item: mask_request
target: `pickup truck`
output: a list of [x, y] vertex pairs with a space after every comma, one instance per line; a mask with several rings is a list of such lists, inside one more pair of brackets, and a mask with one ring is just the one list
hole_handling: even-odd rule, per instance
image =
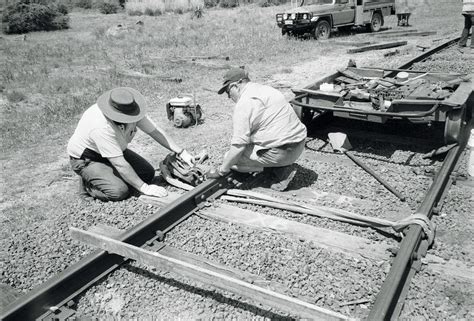
[[305, 1], [300, 1], [299, 6], [283, 13], [276, 14], [277, 25], [281, 28], [282, 35], [301, 35], [309, 33], [313, 35], [315, 39], [329, 39], [332, 28], [350, 28], [353, 26], [366, 26], [370, 32], [378, 32], [384, 23], [384, 16], [395, 14], [395, 0], [307, 0]]

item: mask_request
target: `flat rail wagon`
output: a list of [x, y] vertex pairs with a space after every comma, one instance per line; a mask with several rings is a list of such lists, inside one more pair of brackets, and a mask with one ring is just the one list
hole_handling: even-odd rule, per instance
[[391, 70], [386, 70], [382, 68], [364, 68], [348, 67], [320, 79], [301, 89], [292, 89], [296, 96], [291, 102], [303, 122], [308, 126], [314, 117], [328, 113], [336, 117], [355, 119], [370, 122], [385, 123], [389, 120], [403, 120], [415, 123], [429, 124], [435, 122], [441, 122], [445, 123], [444, 138], [446, 144], [457, 142], [459, 138], [468, 107], [468, 101], [473, 89], [473, 75], [448, 73], [436, 73], [408, 70], [395, 73]]

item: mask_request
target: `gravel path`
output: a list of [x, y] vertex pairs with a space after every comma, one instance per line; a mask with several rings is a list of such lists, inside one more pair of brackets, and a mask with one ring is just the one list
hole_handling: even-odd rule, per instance
[[[390, 262], [367, 259], [356, 259], [320, 248], [311, 242], [293, 239], [279, 233], [267, 232], [193, 216], [169, 233], [166, 238], [167, 244], [214, 261], [257, 275], [263, 279], [278, 282], [286, 286], [288, 295], [305, 298], [308, 302], [358, 318], [366, 317], [390, 267]], [[346, 196], [356, 202], [337, 202], [328, 198], [321, 199], [317, 204], [342, 209], [369, 216], [397, 219], [415, 212], [433, 180], [423, 173], [439, 169], [442, 160], [421, 159], [421, 155], [431, 150], [432, 146], [423, 146], [378, 142], [362, 137], [351, 138], [354, 155], [364, 161], [407, 197], [407, 201], [403, 203], [343, 155], [333, 153], [332, 148], [319, 138], [308, 138], [306, 153], [297, 163], [298, 172], [289, 190], [307, 189]], [[76, 305], [78, 317], [91, 318], [115, 317], [127, 319], [159, 316], [163, 319], [212, 319], [291, 319], [295, 316], [250, 302], [233, 294], [215, 290], [177, 275], [130, 263], [115, 272], [81, 296]], [[45, 228], [43, 222], [33, 222], [25, 233], [18, 234], [16, 238], [2, 241], [2, 253], [0, 282], [11, 285], [22, 292], [29, 291], [89, 253], [91, 249], [70, 239], [68, 229], [71, 224], [84, 229], [100, 223], [127, 230], [158, 210], [133, 198], [123, 202], [107, 203], [89, 200], [63, 198], [61, 214], [53, 219], [49, 228]], [[474, 319], [473, 286], [429, 272], [425, 268], [414, 276], [401, 319]], [[472, 227], [468, 224], [474, 205], [472, 185], [459, 184], [452, 187], [447, 195], [440, 212], [433, 220], [438, 226], [436, 245], [428, 252], [446, 260], [454, 259], [473, 267]], [[253, 205], [234, 204], [235, 206], [377, 241], [385, 241], [397, 246], [396, 238], [390, 239], [375, 230]], [[209, 152], [210, 165], [218, 163], [227, 146], [228, 138], [220, 137]], [[429, 138], [433, 133], [430, 128], [417, 133], [417, 137]], [[459, 172], [465, 173], [467, 155], [463, 155]], [[453, 67], [457, 71], [466, 71], [462, 67]], [[357, 300], [363, 303], [345, 305]], [[69, 182], [68, 188], [75, 186], [74, 182]], [[290, 199], [291, 192], [283, 194]]]

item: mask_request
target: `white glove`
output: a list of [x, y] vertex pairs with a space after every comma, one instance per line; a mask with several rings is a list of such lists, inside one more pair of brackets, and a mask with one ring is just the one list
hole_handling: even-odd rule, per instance
[[164, 197], [168, 195], [167, 190], [162, 187], [152, 184], [149, 185], [145, 183], [140, 187], [139, 191], [144, 194], [147, 195], [157, 197]]
[[195, 158], [188, 152], [184, 149], [178, 154], [179, 157], [191, 167], [193, 167], [195, 163]]

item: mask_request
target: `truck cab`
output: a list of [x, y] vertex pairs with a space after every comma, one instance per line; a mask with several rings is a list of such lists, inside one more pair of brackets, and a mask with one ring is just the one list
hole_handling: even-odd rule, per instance
[[395, 0], [308, 0], [306, 1], [301, 1], [300, 5], [283, 13], [278, 13], [276, 16], [277, 25], [282, 29], [282, 35], [301, 35], [306, 33], [310, 33], [317, 39], [325, 39], [329, 38], [332, 29], [356, 26], [366, 26], [372, 32], [378, 32], [384, 23], [384, 16], [395, 13]]

